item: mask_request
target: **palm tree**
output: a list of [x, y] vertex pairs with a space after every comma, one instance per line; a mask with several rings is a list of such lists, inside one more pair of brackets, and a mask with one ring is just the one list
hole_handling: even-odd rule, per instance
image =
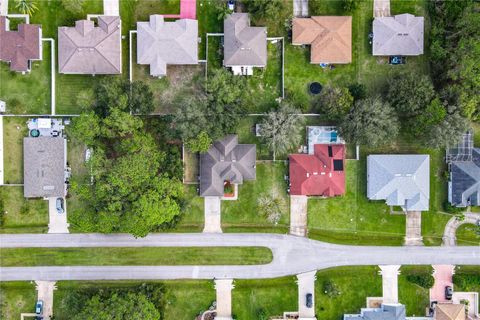
[[35, 0], [15, 0], [15, 4], [16, 8], [20, 10], [23, 14], [28, 14], [30, 17], [36, 10], [37, 12], [38, 8]]

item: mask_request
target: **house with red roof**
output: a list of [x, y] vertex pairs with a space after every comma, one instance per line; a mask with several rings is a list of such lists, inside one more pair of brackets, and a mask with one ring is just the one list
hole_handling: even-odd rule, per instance
[[0, 16], [0, 61], [9, 62], [11, 71], [24, 72], [29, 72], [31, 69], [31, 60], [42, 60], [42, 45], [41, 41], [42, 33], [41, 25], [21, 24], [18, 25], [18, 30], [10, 32], [7, 17], [3, 16]]
[[345, 144], [315, 144], [313, 154], [290, 154], [289, 159], [290, 195], [321, 196], [330, 197], [343, 195], [345, 192]]

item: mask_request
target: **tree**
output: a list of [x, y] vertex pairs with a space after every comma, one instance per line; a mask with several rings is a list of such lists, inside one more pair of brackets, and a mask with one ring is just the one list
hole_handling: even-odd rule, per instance
[[241, 104], [243, 95], [245, 94], [246, 84], [245, 78], [233, 75], [231, 72], [223, 68], [214, 71], [207, 81], [205, 87], [207, 94], [208, 102], [217, 104], [228, 105]]
[[99, 116], [107, 116], [110, 112], [110, 108], [114, 107], [122, 111], [126, 111], [138, 114], [149, 114], [154, 110], [153, 95], [149, 86], [140, 81], [135, 81], [131, 83], [128, 80], [117, 77], [100, 79], [95, 87], [94, 92], [96, 101], [95, 104], [94, 109]]
[[373, 147], [386, 144], [391, 141], [395, 140], [399, 132], [398, 119], [393, 108], [389, 104], [384, 102], [379, 97], [375, 97], [357, 101], [354, 106], [339, 127], [340, 134], [349, 142], [364, 145], [374, 146]]
[[84, 89], [86, 90], [81, 90], [77, 95], [76, 100], [76, 104], [82, 111], [89, 110], [95, 103], [95, 95], [93, 89]]
[[432, 82], [428, 76], [419, 76], [413, 73], [405, 73], [407, 74], [402, 74], [392, 77], [389, 82], [387, 96], [387, 101], [395, 108], [400, 118], [406, 118], [415, 117], [423, 111], [434, 97], [435, 93]]
[[276, 194], [261, 194], [257, 200], [257, 205], [258, 211], [261, 215], [265, 216], [270, 223], [277, 224], [285, 211], [285, 204], [280, 197]]
[[435, 126], [439, 124], [444, 120], [447, 115], [447, 110], [438, 97], [430, 102], [426, 109], [421, 112], [418, 116], [407, 120], [405, 128], [407, 132], [411, 134], [412, 138], [419, 139], [423, 139], [428, 132]]
[[71, 316], [73, 320], [112, 320], [135, 319], [160, 319], [160, 313], [146, 295], [138, 293], [128, 293], [124, 296], [114, 292], [110, 297], [105, 297], [97, 294], [87, 300], [80, 312], [72, 314]]
[[429, 131], [426, 134], [424, 139], [426, 143], [431, 147], [436, 148], [441, 148], [458, 143], [458, 140], [461, 139], [462, 135], [468, 128], [468, 121], [461, 115], [459, 111], [452, 107], [449, 108], [453, 108], [453, 112], [449, 113], [447, 108], [447, 114], [443, 120], [437, 124], [431, 127]]
[[180, 206], [183, 196], [183, 188], [181, 182], [167, 173], [166, 164], [166, 157], [151, 134], [145, 131], [142, 119], [112, 106], [108, 115], [103, 118], [94, 113], [84, 114], [74, 120], [72, 128], [72, 135], [92, 148], [93, 152], [88, 162], [89, 169], [93, 183], [88, 185], [82, 184], [72, 184], [72, 188], [88, 205], [88, 209], [80, 213], [74, 212], [71, 216], [72, 223], [83, 231], [108, 233], [113, 232], [128, 232], [136, 236], [143, 236], [156, 229], [175, 220], [180, 213]]
[[354, 99], [354, 101], [365, 99], [367, 95], [366, 88], [364, 84], [357, 83], [353, 83], [347, 87], [351, 95]]
[[297, 115], [299, 111], [287, 104], [282, 104], [278, 110], [267, 113], [261, 124], [261, 139], [273, 153], [273, 159], [275, 160], [277, 154], [283, 154], [287, 153], [289, 149], [300, 143], [301, 137], [301, 132], [304, 122], [303, 118]]
[[326, 87], [322, 92], [314, 103], [314, 108], [319, 112], [325, 114], [329, 120], [338, 121], [342, 120], [348, 113], [352, 107], [354, 99], [347, 88]]
[[30, 16], [32, 16], [38, 9], [36, 2], [37, 1], [31, 0], [15, 0], [15, 7], [23, 14], [27, 14]]
[[244, 3], [247, 9], [247, 12], [249, 12], [257, 19], [274, 19], [279, 16], [284, 9], [284, 0], [271, 0], [267, 1], [263, 0], [245, 0]]
[[201, 131], [199, 135], [198, 136], [194, 138], [190, 138], [185, 141], [186, 148], [193, 152], [205, 152], [209, 149], [213, 142], [206, 131]]

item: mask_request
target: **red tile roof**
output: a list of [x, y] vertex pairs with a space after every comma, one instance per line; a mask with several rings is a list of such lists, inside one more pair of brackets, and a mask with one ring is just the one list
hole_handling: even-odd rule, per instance
[[[289, 156], [290, 184], [290, 195], [325, 196], [331, 197], [345, 194], [345, 173], [344, 169], [345, 155], [345, 145], [341, 144], [316, 144], [314, 147], [314, 155], [304, 154], [293, 154]], [[334, 160], [337, 160], [337, 165], [342, 168], [334, 168]], [[329, 148], [331, 148], [331, 154], [329, 154]]]
[[41, 58], [40, 45], [41, 29], [41, 25], [21, 24], [18, 25], [18, 31], [6, 31], [6, 17], [0, 15], [0, 60], [10, 62], [10, 69], [13, 71], [29, 71], [29, 60], [37, 60]]

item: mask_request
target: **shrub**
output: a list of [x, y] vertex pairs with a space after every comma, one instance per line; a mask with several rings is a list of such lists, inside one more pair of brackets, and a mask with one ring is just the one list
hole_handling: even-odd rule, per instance
[[322, 285], [322, 289], [323, 291], [327, 296], [332, 298], [333, 297], [340, 295], [340, 293], [337, 287], [333, 281], [329, 280], [325, 280]]
[[406, 277], [407, 281], [418, 285], [424, 288], [429, 289], [433, 287], [434, 283], [434, 279], [432, 275], [428, 273], [414, 273], [410, 274], [407, 274]]
[[465, 208], [461, 208], [453, 206], [446, 200], [444, 203], [444, 208], [446, 212], [452, 214], [456, 214], [460, 213], [465, 210]]
[[467, 291], [470, 290], [475, 287], [480, 287], [480, 273], [466, 273], [458, 272], [454, 274], [453, 279], [453, 283], [459, 290], [463, 290]]

